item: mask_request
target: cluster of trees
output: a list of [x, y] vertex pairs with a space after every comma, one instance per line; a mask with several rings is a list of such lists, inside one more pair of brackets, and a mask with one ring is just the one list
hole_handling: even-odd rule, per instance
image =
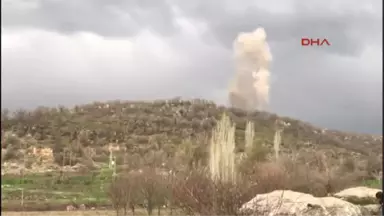
[[195, 169], [188, 172], [176, 173], [159, 173], [153, 168], [147, 167], [139, 171], [123, 173], [115, 178], [109, 187], [108, 194], [117, 215], [128, 215], [130, 210], [134, 216], [138, 207], [146, 209], [148, 215], [152, 215], [156, 210], [158, 215], [163, 214], [165, 210], [167, 215], [180, 214], [193, 215], [197, 214], [202, 215], [239, 215], [238, 210], [242, 204], [251, 199], [255, 194], [256, 186], [249, 183], [251, 181], [233, 182], [213, 181], [207, 171], [203, 169]]

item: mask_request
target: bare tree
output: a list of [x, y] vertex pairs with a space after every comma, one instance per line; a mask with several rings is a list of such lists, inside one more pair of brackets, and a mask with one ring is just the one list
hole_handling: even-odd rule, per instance
[[189, 215], [193, 214], [206, 215], [238, 215], [243, 214], [237, 211], [244, 203], [252, 198], [255, 194], [255, 188], [241, 177], [235, 182], [228, 182], [217, 180], [212, 180], [208, 173], [203, 170], [196, 170], [186, 174], [177, 176], [173, 184], [173, 195], [176, 204], [184, 213]]
[[165, 179], [161, 174], [157, 173], [155, 168], [148, 167], [142, 170], [144, 171], [138, 176], [138, 181], [140, 185], [140, 192], [144, 202], [145, 202], [145, 205], [148, 215], [152, 215], [153, 211], [157, 206], [158, 209], [158, 213], [160, 213], [160, 209], [162, 205], [164, 205], [166, 200], [165, 197], [166, 194], [164, 185]]
[[138, 197], [139, 197], [137, 180], [136, 175], [132, 174], [127, 174], [125, 175], [117, 176], [113, 181], [110, 186], [108, 193], [114, 208], [116, 212], [116, 215], [120, 215], [120, 210], [123, 209], [123, 215], [127, 215], [129, 209], [131, 209], [134, 215], [135, 209], [135, 205], [137, 205], [139, 201]]

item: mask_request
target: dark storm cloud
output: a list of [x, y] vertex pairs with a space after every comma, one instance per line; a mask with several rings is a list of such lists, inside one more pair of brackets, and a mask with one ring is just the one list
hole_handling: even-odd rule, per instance
[[[246, 32], [254, 30], [257, 26], [263, 26], [266, 30], [268, 34], [268, 38], [270, 42], [293, 41], [300, 45], [300, 38], [304, 36], [318, 38], [327, 38], [334, 45], [327, 50], [344, 55], [353, 55], [357, 54], [361, 51], [365, 39], [371, 37], [375, 37], [379, 38], [378, 34], [382, 33], [381, 26], [381, 19], [379, 15], [370, 13], [364, 9], [357, 12], [348, 11], [342, 12], [333, 12], [329, 10], [322, 10], [316, 7], [311, 7], [314, 1], [295, 3], [292, 13], [275, 13], [251, 4], [250, 1], [242, 1], [241, 3], [249, 6], [241, 12], [235, 13], [231, 13], [232, 9], [217, 1], [195, 1], [193, 6], [185, 4], [179, 1], [174, 1], [179, 3], [179, 7], [183, 9], [187, 15], [206, 21], [217, 38], [226, 46], [230, 47], [232, 42], [239, 32], [245, 31]], [[273, 5], [275, 8], [279, 5]], [[328, 5], [328, 2], [323, 3]]]
[[[304, 36], [329, 39], [333, 46], [327, 50], [346, 55], [354, 55], [361, 51], [364, 41], [361, 39], [380, 34], [381, 20], [379, 16], [360, 9], [358, 12], [346, 11], [339, 13], [326, 10], [313, 6], [313, 2], [293, 2], [293, 13], [275, 13], [251, 4], [253, 2], [248, 0], [240, 2], [246, 6], [243, 10], [234, 13], [229, 5], [217, 0], [188, 2], [184, 1], [172, 1], [172, 4], [165, 0], [152, 1], [148, 0], [85, 0], [81, 1], [73, 0], [42, 0], [36, 1], [36, 6], [29, 9], [23, 9], [10, 5], [9, 1], [3, 2], [2, 26], [31, 26], [49, 29], [62, 32], [90, 31], [105, 36], [127, 36], [134, 35], [144, 28], [153, 30], [160, 34], [171, 35], [178, 30], [173, 21], [173, 14], [171, 5], [178, 7], [188, 16], [202, 20], [209, 25], [211, 33], [225, 46], [230, 47], [237, 34], [242, 31], [250, 31], [261, 25], [268, 31], [270, 41], [294, 41], [299, 45], [299, 39]], [[373, 6], [381, 6], [377, 4]]]
[[[81, 103], [93, 100], [160, 98], [177, 96], [210, 98], [225, 104], [227, 84], [233, 73], [232, 44], [238, 33], [251, 31], [260, 26], [265, 27], [273, 58], [271, 92], [271, 110], [280, 114], [302, 119], [325, 127], [364, 132], [382, 133], [382, 64], [381, 35], [382, 1], [367, 0], [363, 2], [355, 0], [335, 1], [324, 1], [274, 0], [258, 2], [247, 0], [242, 1], [228, 0], [193, 1], [159, 0], [69, 0], [11, 1], [2, 1], [2, 28], [9, 30], [16, 28], [33, 28], [56, 32], [57, 34], [40, 33], [35, 36], [29, 36], [24, 48], [2, 48], [2, 76], [2, 102], [10, 107]], [[300, 39], [305, 36], [329, 39], [332, 46], [307, 48], [300, 47]], [[90, 32], [104, 37], [89, 41], [76, 36], [76, 32]], [[26, 33], [20, 32], [12, 35], [12, 42], [19, 37], [27, 39]], [[198, 24], [203, 26], [197, 36], [187, 28], [196, 28]], [[193, 23], [181, 25], [176, 20], [183, 17]], [[127, 45], [115, 38], [120, 38], [138, 45]], [[152, 36], [142, 34], [144, 28], [150, 31]], [[130, 53], [135, 57], [124, 57]], [[124, 49], [134, 50], [127, 53]], [[157, 54], [150, 54], [158, 49]]]
[[84, 0], [80, 1], [76, 0], [43, 0], [39, 1], [29, 0], [36, 3], [36, 7], [22, 8], [18, 5], [14, 6], [11, 1], [5, 1], [2, 5], [3, 9], [2, 20], [2, 26], [26, 26], [42, 28], [55, 31], [71, 33], [78, 31], [89, 31], [106, 36], [125, 36], [134, 35], [144, 28], [148, 28], [160, 33], [167, 35], [172, 33], [175, 29], [172, 20], [172, 14], [169, 6], [163, 1], [156, 1], [142, 0], [138, 1], [126, 0]]
[[[304, 36], [326, 38], [330, 39], [333, 45], [329, 50], [343, 54], [356, 54], [362, 49], [361, 37], [367, 37], [372, 34], [377, 35], [381, 26], [380, 18], [366, 11], [337, 13], [327, 10], [322, 10], [308, 3], [302, 2], [294, 4], [294, 13], [277, 14], [252, 4], [252, 1], [241, 1], [245, 5], [249, 5], [243, 10], [233, 14], [229, 5], [216, 0], [212, 1], [195, 1], [191, 2], [181, 1], [173, 1], [172, 4], [178, 7], [188, 16], [206, 21], [215, 37], [221, 41], [224, 46], [230, 47], [238, 32], [252, 30], [259, 26], [263, 26], [269, 34], [269, 41], [282, 41], [295, 40], [299, 45], [299, 38]], [[3, 2], [2, 26], [32, 26], [49, 29], [61, 32], [89, 31], [106, 36], [125, 36], [134, 35], [145, 27], [162, 34], [169, 35], [178, 30], [174, 24], [171, 4], [164, 0], [151, 1], [147, 0], [85, 0], [81, 1], [73, 0], [42, 0], [36, 2], [36, 7], [21, 10], [20, 7], [10, 6], [8, 1]]]

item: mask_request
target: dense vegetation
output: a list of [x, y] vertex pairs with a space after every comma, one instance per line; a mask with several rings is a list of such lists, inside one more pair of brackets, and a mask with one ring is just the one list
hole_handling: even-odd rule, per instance
[[[175, 146], [180, 144], [183, 140], [209, 134], [222, 113], [226, 111], [236, 124], [236, 138], [241, 149], [246, 120], [254, 121], [256, 136], [259, 142], [268, 145], [272, 143], [276, 119], [280, 119], [289, 124], [283, 132], [285, 151], [290, 151], [311, 148], [331, 148], [339, 152], [350, 153], [354, 152], [364, 155], [377, 154], [381, 147], [382, 138], [369, 135], [355, 134], [316, 128], [309, 124], [287, 118], [280, 118], [273, 114], [262, 112], [247, 113], [240, 110], [217, 107], [214, 103], [202, 100], [186, 101], [176, 99], [168, 101], [164, 100], [151, 102], [123, 102], [119, 101], [104, 103], [99, 103], [77, 106], [71, 109], [63, 107], [55, 108], [38, 108], [32, 111], [20, 110], [12, 114], [5, 110], [2, 111], [1, 129], [3, 140], [5, 132], [11, 131], [21, 138], [31, 136], [42, 146], [59, 147], [73, 145], [101, 147], [111, 143], [115, 143], [126, 148], [128, 152], [142, 154], [151, 149], [156, 150], [161, 149], [171, 156], [175, 154]], [[9, 142], [2, 140], [2, 147], [7, 148]]]

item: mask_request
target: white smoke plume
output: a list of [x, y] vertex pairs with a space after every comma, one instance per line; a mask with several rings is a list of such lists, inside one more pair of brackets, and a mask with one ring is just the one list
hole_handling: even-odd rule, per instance
[[269, 65], [272, 60], [272, 56], [268, 45], [266, 41], [266, 31], [262, 28], [258, 28], [254, 31], [249, 33], [240, 33], [234, 42], [235, 75], [232, 81], [229, 91], [229, 101], [231, 106], [249, 111], [256, 110], [264, 111], [268, 109], [269, 101], [269, 75], [270, 77]]

